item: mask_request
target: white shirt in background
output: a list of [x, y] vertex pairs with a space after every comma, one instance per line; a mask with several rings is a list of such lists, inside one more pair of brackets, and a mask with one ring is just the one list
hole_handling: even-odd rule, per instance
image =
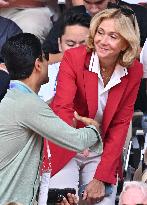
[[48, 66], [48, 72], [49, 82], [41, 86], [39, 93], [38, 92], [39, 97], [45, 101], [48, 101], [49, 100], [55, 95], [56, 91], [57, 79], [57, 75], [59, 70], [60, 62], [58, 63], [56, 63]]
[[143, 65], [143, 78], [147, 78], [147, 38], [142, 49], [140, 56], [140, 61]]

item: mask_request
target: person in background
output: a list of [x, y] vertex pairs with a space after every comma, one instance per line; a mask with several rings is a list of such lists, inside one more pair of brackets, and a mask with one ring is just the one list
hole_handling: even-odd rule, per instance
[[[72, 12], [68, 13], [65, 13], [62, 20], [62, 26], [58, 29], [60, 29], [60, 34], [58, 39], [59, 49], [62, 55], [63, 55], [66, 50], [72, 48], [80, 46], [80, 45], [84, 45], [88, 36], [90, 23], [91, 18], [90, 17], [88, 14], [76, 13]], [[40, 97], [46, 101], [51, 99], [54, 95], [56, 91], [57, 79], [57, 75], [59, 70], [60, 62], [57, 63], [49, 65], [48, 69], [49, 77], [49, 83], [42, 85], [40, 90], [38, 94]]]
[[127, 6], [132, 9], [135, 13], [138, 23], [140, 31], [140, 37], [141, 35], [140, 41], [141, 39], [140, 44], [141, 48], [142, 48], [147, 37], [147, 20], [146, 22], [147, 16], [147, 9], [144, 7], [137, 4], [131, 4], [121, 0], [83, 0], [84, 5], [88, 13], [92, 16], [93, 16], [104, 9], [106, 9], [107, 8], [109, 3], [115, 3], [119, 5]]
[[[107, 8], [110, 2], [126, 6], [130, 7], [135, 13], [139, 26], [141, 37], [140, 44], [141, 48], [143, 47], [145, 40], [147, 37], [147, 20], [146, 22], [147, 16], [147, 9], [140, 5], [134, 4], [130, 4], [126, 2], [119, 0], [83, 0], [83, 5], [77, 6], [75, 6], [75, 12], [79, 12], [83, 13], [86, 12], [93, 16], [102, 10]], [[62, 20], [63, 19], [59, 19], [54, 25], [50, 32], [49, 33], [44, 43], [43, 48], [44, 48], [46, 53], [49, 53], [50, 57], [49, 64], [60, 62], [62, 58], [62, 56], [59, 52], [58, 43], [58, 39], [60, 31], [59, 30]]]
[[61, 61], [63, 56], [61, 52], [59, 51], [58, 42], [58, 38], [60, 38], [60, 34], [63, 29], [62, 27], [64, 22], [63, 21], [65, 15], [70, 15], [72, 13], [77, 14], [81, 13], [81, 14], [85, 15], [86, 11], [85, 7], [83, 6], [74, 6], [66, 10], [63, 14], [54, 24], [45, 41], [43, 44], [43, 51], [48, 54], [49, 54], [49, 64], [53, 64], [54, 63], [59, 62]]
[[[146, 40], [144, 44], [143, 48], [140, 55], [140, 60], [143, 65], [144, 71], [144, 76], [143, 77], [147, 79], [147, 37]], [[147, 85], [146, 87], [146, 92], [147, 90]]]
[[147, 102], [146, 104], [147, 100], [147, 40], [146, 40], [140, 54], [140, 61], [143, 65], [143, 77], [142, 81], [140, 85], [140, 88], [138, 93], [138, 97], [135, 104], [135, 110], [137, 110], [141, 111], [146, 114], [147, 112]]
[[9, 88], [10, 78], [9, 74], [8, 74], [7, 70], [3, 64], [0, 64], [0, 103], [6, 93], [8, 88]]
[[41, 41], [43, 43], [49, 32], [52, 26], [52, 21], [56, 21], [58, 17], [58, 7], [57, 0], [52, 1], [48, 0], [0, 0], [0, 16], [11, 19], [12, 20], [24, 31], [22, 32], [32, 33], [36, 35]]
[[1, 29], [0, 36], [0, 101], [1, 101], [7, 91], [7, 90], [9, 86], [10, 78], [6, 68], [3, 62], [4, 62], [4, 60], [1, 55], [1, 50], [3, 45], [6, 41], [7, 40], [11, 37], [19, 33], [22, 33], [22, 31], [12, 20], [5, 18], [1, 16], [0, 17], [0, 25]]
[[73, 6], [82, 5], [83, 5], [83, 0], [71, 0]]
[[[50, 142], [49, 145], [52, 157], [51, 160], [52, 166], [52, 176], [50, 182], [50, 188], [74, 188], [78, 191], [78, 186], [87, 185], [85, 189], [84, 196], [88, 203], [107, 205], [115, 205], [117, 175], [121, 176], [121, 155], [130, 122], [134, 109], [134, 105], [140, 83], [142, 76], [142, 65], [136, 59], [139, 54], [139, 47], [140, 41], [138, 24], [134, 12], [130, 9], [121, 6], [118, 8], [107, 9], [100, 12], [94, 16], [90, 24], [90, 30], [87, 45], [65, 51], [60, 67], [58, 75], [58, 79], [56, 93], [50, 105], [56, 114], [70, 125], [72, 125], [73, 114], [75, 110], [82, 115], [96, 119], [100, 124], [104, 147], [102, 155], [98, 155], [94, 152], [76, 154], [60, 147]], [[114, 193], [105, 198], [105, 189], [110, 185]], [[83, 127], [82, 123], [78, 123], [76, 127]]]
[[32, 34], [28, 33], [22, 33], [10, 38], [3, 46], [2, 51], [2, 56], [11, 78], [10, 87], [0, 104], [0, 164], [0, 177], [1, 181], [0, 186], [0, 204], [3, 204], [9, 201], [18, 201], [26, 205], [31, 205], [34, 203], [39, 184], [39, 174], [42, 151], [42, 137], [46, 136], [46, 138], [72, 150], [80, 151], [98, 142], [97, 151], [101, 153], [102, 151], [102, 147], [101, 138], [98, 131], [99, 127], [98, 123], [94, 120], [81, 117], [76, 113], [75, 114], [76, 119], [81, 120], [90, 126], [82, 129], [76, 129], [68, 125], [55, 115], [45, 102], [39, 98], [37, 94], [40, 88], [41, 84], [48, 82], [48, 69], [47, 56], [42, 51], [41, 44], [38, 38]]
[[125, 182], [124, 186], [119, 198], [119, 205], [134, 205], [139, 204], [146, 205], [147, 203], [147, 184], [143, 183], [144, 182], [135, 181], [131, 181], [129, 182]]

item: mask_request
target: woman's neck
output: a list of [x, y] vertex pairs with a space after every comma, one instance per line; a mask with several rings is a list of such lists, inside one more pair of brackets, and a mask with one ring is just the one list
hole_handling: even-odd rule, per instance
[[117, 63], [106, 64], [108, 63], [100, 63], [100, 71], [102, 79], [103, 79], [104, 87], [107, 85], [110, 80], [115, 68], [116, 64]]

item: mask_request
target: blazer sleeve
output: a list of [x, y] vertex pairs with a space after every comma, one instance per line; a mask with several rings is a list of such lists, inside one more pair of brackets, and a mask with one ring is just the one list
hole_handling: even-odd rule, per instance
[[134, 105], [137, 95], [140, 83], [142, 76], [142, 74], [141, 63], [139, 67], [140, 68], [133, 68], [133, 70], [137, 69], [135, 70], [137, 71], [132, 71], [132, 75], [129, 75], [128, 84], [127, 88], [124, 94], [112, 120], [106, 133], [104, 141], [104, 147], [103, 152], [101, 157], [101, 161], [98, 166], [95, 173], [95, 178], [104, 182], [115, 184], [117, 176], [120, 160], [128, 129], [134, 110]]
[[73, 125], [73, 114], [75, 110], [74, 109], [74, 100], [77, 88], [76, 81], [76, 75], [73, 68], [74, 63], [71, 61], [73, 61], [72, 57], [67, 53], [69, 52], [65, 52], [65, 54], [61, 63], [58, 75], [57, 83], [56, 94], [50, 106], [57, 115], [71, 126]]

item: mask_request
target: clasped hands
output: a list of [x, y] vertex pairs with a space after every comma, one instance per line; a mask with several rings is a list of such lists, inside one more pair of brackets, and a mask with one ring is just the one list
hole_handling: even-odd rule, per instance
[[80, 116], [75, 110], [74, 114], [73, 123], [73, 127], [76, 127], [77, 123], [77, 121], [80, 121], [87, 126], [90, 125], [92, 125], [96, 127], [97, 131], [99, 131], [99, 127], [100, 127], [99, 123], [97, 121], [87, 117], [84, 117]]
[[[103, 182], [96, 179], [93, 179], [87, 186], [85, 189], [83, 196], [83, 200], [85, 200], [89, 203], [87, 204], [92, 204], [97, 203], [103, 200], [103, 199], [105, 195], [105, 184]], [[90, 118], [79, 116], [77, 112], [74, 112], [74, 120], [73, 118], [74, 123], [74, 127], [76, 127], [77, 120], [82, 122], [86, 125], [94, 125], [96, 128], [98, 132], [100, 127], [100, 126], [98, 122]], [[83, 154], [88, 156], [88, 150], [86, 150], [88, 149], [84, 150]]]
[[[104, 183], [98, 180], [94, 179], [87, 185], [87, 187], [85, 189], [83, 196], [83, 200], [86, 200], [89, 205], [91, 205], [99, 202], [103, 200], [105, 193], [105, 187]], [[68, 201], [65, 197], [62, 202], [57, 205], [77, 205], [79, 200], [76, 196], [72, 194], [68, 194]]]

